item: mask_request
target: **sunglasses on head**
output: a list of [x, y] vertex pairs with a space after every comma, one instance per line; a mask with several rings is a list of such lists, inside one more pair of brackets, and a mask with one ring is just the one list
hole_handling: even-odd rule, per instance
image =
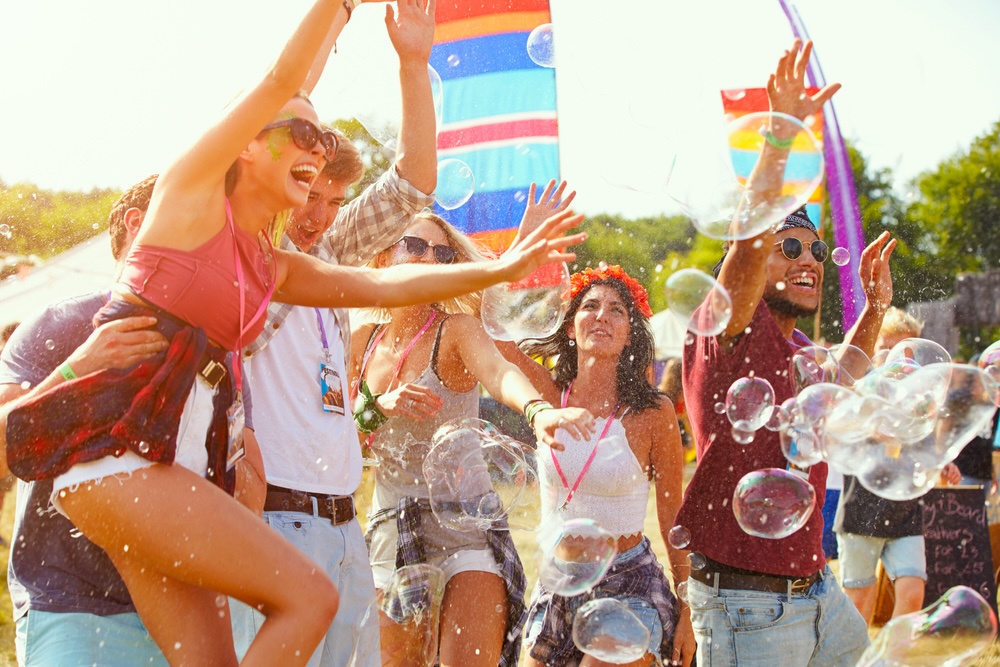
[[[803, 244], [800, 239], [793, 237], [788, 237], [774, 245], [780, 245], [782, 253], [788, 260], [796, 260], [801, 256], [803, 249]], [[822, 263], [827, 258], [829, 249], [827, 244], [820, 240], [815, 240], [809, 246], [811, 254], [817, 262]]]
[[325, 149], [325, 159], [329, 162], [334, 160], [337, 154], [338, 142], [336, 135], [329, 131], [322, 131], [314, 124], [307, 119], [295, 117], [291, 119], [279, 121], [267, 125], [262, 129], [262, 133], [267, 131], [284, 127], [290, 128], [291, 137], [295, 145], [302, 150], [311, 151], [320, 141]]
[[400, 242], [404, 243], [406, 251], [411, 255], [415, 257], [423, 257], [429, 248], [433, 249], [435, 261], [442, 264], [449, 264], [454, 262], [458, 254], [457, 250], [449, 246], [443, 245], [434, 245], [421, 238], [412, 236], [403, 236]]

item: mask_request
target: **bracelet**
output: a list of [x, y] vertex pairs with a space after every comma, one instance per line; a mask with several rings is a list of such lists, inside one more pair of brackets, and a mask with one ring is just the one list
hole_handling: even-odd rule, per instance
[[372, 394], [366, 382], [362, 380], [359, 398], [362, 399], [361, 404], [354, 411], [353, 416], [359, 430], [370, 435], [388, 421], [388, 417], [383, 414], [377, 405], [376, 400], [381, 394]]
[[770, 131], [765, 132], [765, 138], [766, 142], [779, 149], [787, 149], [791, 148], [795, 140], [794, 136], [787, 139], [780, 139]]
[[528, 411], [531, 406], [539, 403], [543, 403], [546, 401], [541, 398], [535, 398], [537, 399], [532, 399], [524, 403], [522, 410], [522, 414], [526, 415]]
[[528, 425], [533, 428], [533, 422], [538, 413], [546, 410], [550, 410], [554, 409], [552, 405], [545, 401], [540, 401], [529, 406], [525, 414]]
[[65, 380], [72, 380], [78, 377], [71, 367], [67, 361], [57, 368], [60, 373]]

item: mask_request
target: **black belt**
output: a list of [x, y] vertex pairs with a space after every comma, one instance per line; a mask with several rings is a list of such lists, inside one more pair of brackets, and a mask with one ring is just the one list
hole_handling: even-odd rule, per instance
[[264, 507], [264, 512], [281, 511], [300, 512], [323, 518], [329, 519], [334, 526], [346, 523], [354, 519], [356, 514], [353, 498], [349, 496], [334, 496], [323, 494], [310, 493], [273, 486], [268, 484]]
[[714, 563], [698, 570], [691, 570], [689, 577], [709, 587], [733, 590], [750, 590], [775, 593], [805, 593], [814, 584], [824, 578], [822, 571], [818, 571], [806, 577], [794, 578], [758, 573], [724, 571], [724, 567], [715, 569], [711, 568]]

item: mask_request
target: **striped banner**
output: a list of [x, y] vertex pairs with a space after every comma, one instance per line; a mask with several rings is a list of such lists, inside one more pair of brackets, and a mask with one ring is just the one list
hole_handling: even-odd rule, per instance
[[[730, 154], [735, 173], [741, 184], [745, 183], [759, 157], [760, 134], [749, 129], [735, 134], [729, 138]], [[751, 113], [766, 112], [770, 109], [765, 88], [761, 88], [721, 91], [724, 112], [735, 119]], [[803, 136], [792, 145], [785, 173], [785, 182], [793, 187], [796, 181], [807, 180], [814, 174], [822, 157], [814, 152]], [[806, 205], [807, 212], [811, 220], [820, 228], [823, 191], [822, 187], [817, 187], [811, 195]], [[823, 140], [824, 123], [822, 112], [813, 118], [809, 128], [821, 143]], [[810, 89], [808, 93], [813, 94], [819, 89]]]
[[436, 205], [436, 212], [463, 231], [497, 250], [505, 248], [513, 237], [525, 207], [528, 187], [533, 182], [544, 184], [559, 177], [558, 128], [556, 110], [555, 69], [538, 66], [528, 55], [527, 40], [533, 29], [552, 21], [547, 0], [442, 0], [437, 3], [435, 41], [430, 63], [442, 79], [442, 114], [437, 143], [439, 160], [451, 158], [466, 162], [475, 178], [475, 191], [469, 202], [451, 211]]

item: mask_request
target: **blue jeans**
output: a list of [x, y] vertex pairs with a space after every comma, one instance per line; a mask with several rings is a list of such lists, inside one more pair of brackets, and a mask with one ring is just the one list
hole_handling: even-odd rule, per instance
[[823, 581], [817, 581], [805, 594], [793, 594], [712, 588], [692, 579], [688, 579], [688, 598], [697, 644], [697, 664], [701, 667], [806, 667], [853, 667], [869, 644], [866, 624], [854, 606], [843, 592], [827, 566]]
[[[349, 664], [359, 667], [377, 667], [381, 664], [378, 608], [366, 543], [357, 519], [334, 527], [328, 519], [300, 512], [264, 512], [264, 519], [270, 526], [321, 567], [336, 585], [340, 596], [338, 612], [325, 637], [308, 662], [308, 667], [344, 667]], [[229, 599], [237, 655], [241, 661], [265, 618], [261, 613], [234, 599]], [[358, 655], [352, 664], [350, 659], [356, 650]]]
[[83, 613], [58, 613], [32, 610], [16, 621], [15, 646], [18, 663], [22, 667], [91, 667], [96, 664], [105, 667], [130, 667], [152, 665], [159, 667], [168, 667], [167, 661], [146, 630], [137, 613], [127, 613], [105, 616]]

